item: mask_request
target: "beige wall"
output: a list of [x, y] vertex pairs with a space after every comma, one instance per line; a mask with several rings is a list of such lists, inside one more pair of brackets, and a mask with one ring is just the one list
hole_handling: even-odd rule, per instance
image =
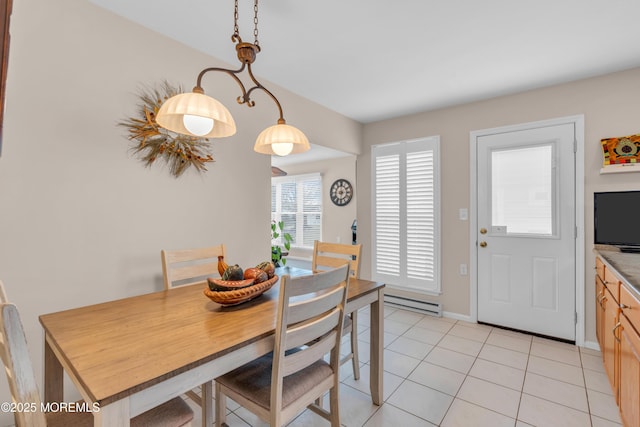
[[[161, 289], [159, 251], [163, 248], [184, 248], [223, 242], [228, 246], [229, 262], [249, 265], [269, 256], [269, 158], [251, 152], [258, 132], [275, 121], [275, 108], [267, 98], [257, 98], [258, 105], [250, 110], [234, 103], [239, 90], [224, 76], [208, 79], [204, 88], [228, 105], [239, 127], [235, 137], [213, 141], [213, 153], [217, 160], [203, 176], [191, 172], [176, 181], [160, 165], [147, 169], [129, 155], [125, 131], [114, 124], [135, 111], [137, 86], [167, 80], [191, 87], [198, 71], [208, 65], [223, 65], [209, 57], [124, 20], [83, 0], [23, 0], [15, 2], [11, 26], [12, 35], [2, 156], [0, 160], [0, 277], [22, 314], [37, 378], [41, 386], [42, 368], [42, 332], [36, 317], [40, 314]], [[640, 174], [600, 175], [600, 138], [639, 132], [640, 104], [632, 102], [640, 82], [640, 68], [608, 76], [364, 126], [364, 149], [358, 158], [356, 195], [359, 226], [358, 240], [364, 243], [363, 277], [370, 271], [370, 166], [369, 145], [428, 135], [441, 135], [442, 166], [443, 302], [447, 312], [469, 314], [469, 279], [458, 275], [458, 264], [469, 263], [469, 223], [457, 221], [458, 208], [469, 207], [469, 131], [576, 114], [586, 115], [585, 183], [587, 339], [594, 340], [593, 324], [592, 191], [621, 188], [640, 188]], [[288, 122], [304, 130], [312, 142], [352, 153], [361, 153], [362, 125], [264, 82], [280, 97]], [[0, 380], [0, 401], [10, 400], [5, 381]], [[12, 422], [9, 414], [1, 415], [0, 426]], [[351, 215], [345, 215], [344, 225], [350, 225]]]
[[[442, 295], [432, 299], [442, 301], [445, 311], [463, 315], [470, 315], [470, 289], [469, 276], [459, 275], [459, 263], [469, 264], [470, 244], [469, 222], [458, 220], [458, 208], [470, 208], [470, 178], [469, 174], [470, 150], [469, 135], [471, 131], [501, 126], [583, 114], [585, 118], [585, 177], [585, 268], [584, 277], [586, 300], [586, 341], [595, 341], [594, 323], [593, 236], [593, 191], [612, 189], [640, 189], [640, 173], [599, 175], [602, 162], [600, 138], [640, 133], [640, 104], [631, 101], [640, 86], [640, 68], [628, 71], [480, 102], [365, 125], [363, 154], [358, 157], [358, 221], [363, 230], [371, 230], [371, 166], [370, 145], [434, 135], [441, 135], [442, 241]], [[360, 233], [365, 252], [363, 259], [363, 276], [371, 272], [369, 233]]]
[[[356, 156], [350, 155], [344, 157], [327, 160], [284, 166], [283, 169], [290, 175], [313, 173], [320, 173], [322, 177], [323, 207], [322, 240], [329, 242], [338, 242], [350, 245], [352, 240], [351, 231], [351, 225], [356, 218], [358, 189], [356, 189], [352, 200], [348, 205], [339, 207], [332, 203], [328, 193], [333, 182], [338, 179], [347, 179], [355, 188], [356, 184]], [[291, 256], [310, 257], [312, 252], [295, 249], [291, 251]]]
[[[14, 2], [3, 146], [0, 167], [0, 274], [10, 297], [20, 309], [37, 378], [42, 386], [42, 331], [37, 318], [41, 314], [162, 289], [160, 250], [203, 246], [223, 242], [228, 246], [228, 262], [251, 266], [270, 257], [270, 158], [251, 151], [258, 132], [276, 122], [277, 108], [266, 96], [256, 95], [257, 106], [251, 109], [235, 104], [240, 91], [230, 78], [221, 74], [204, 81], [205, 89], [228, 106], [236, 121], [239, 133], [230, 138], [212, 141], [215, 161], [203, 175], [190, 172], [176, 180], [160, 165], [148, 169], [129, 155], [126, 131], [115, 124], [135, 112], [137, 87], [167, 80], [191, 88], [200, 69], [210, 65], [226, 66], [207, 56], [129, 22], [83, 0], [22, 0]], [[288, 122], [305, 131], [311, 142], [329, 146], [337, 142], [357, 154], [361, 139], [362, 125], [265, 82], [281, 100]], [[6, 380], [0, 378], [0, 401], [10, 401]], [[0, 415], [0, 426], [12, 422], [10, 414]], [[231, 41], [219, 40], [233, 49]]]

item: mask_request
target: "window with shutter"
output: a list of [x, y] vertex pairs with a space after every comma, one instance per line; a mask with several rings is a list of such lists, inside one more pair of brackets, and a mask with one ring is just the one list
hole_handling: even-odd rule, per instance
[[439, 220], [439, 137], [431, 137], [423, 139], [373, 146], [372, 151], [373, 189], [373, 279], [385, 282], [391, 286], [424, 293], [440, 293], [439, 267], [440, 239]]
[[[320, 174], [307, 174], [305, 175], [296, 175], [272, 178], [272, 209], [271, 219], [277, 221], [284, 221], [284, 232], [289, 234], [293, 237], [292, 246], [312, 248], [315, 240], [321, 240], [322, 222], [322, 182]], [[283, 242], [275, 242], [280, 244]]]

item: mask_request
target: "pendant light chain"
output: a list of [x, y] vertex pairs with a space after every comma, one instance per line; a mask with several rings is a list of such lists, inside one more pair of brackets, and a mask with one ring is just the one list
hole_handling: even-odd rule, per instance
[[234, 32], [232, 38], [233, 41], [237, 40], [239, 36], [238, 16], [238, 0], [235, 0], [234, 13]]
[[254, 39], [255, 39], [254, 43], [258, 48], [259, 49], [260, 48], [258, 38], [258, 0], [254, 0]]
[[[260, 47], [258, 37], [258, 0], [254, 0], [254, 44], [260, 51]], [[234, 31], [232, 36], [232, 40], [236, 41], [240, 38], [239, 32], [239, 28], [238, 21], [239, 17], [238, 6], [238, 0], [235, 0], [234, 7]]]

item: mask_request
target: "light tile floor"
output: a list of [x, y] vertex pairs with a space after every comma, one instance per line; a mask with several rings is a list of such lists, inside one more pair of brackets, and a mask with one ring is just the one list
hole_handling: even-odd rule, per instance
[[[589, 426], [600, 427], [621, 425], [619, 415], [603, 366], [600, 353], [592, 350], [493, 327], [431, 316], [385, 306], [384, 365], [384, 403], [380, 406], [372, 405], [369, 393], [369, 313], [364, 310], [359, 317], [359, 343], [362, 368], [360, 381], [354, 381], [350, 364], [342, 366], [340, 397], [341, 424], [350, 427], [422, 426], [465, 427]], [[267, 426], [252, 414], [229, 400], [227, 422], [230, 427]], [[329, 426], [327, 421], [307, 410], [290, 423], [291, 427]], [[200, 426], [199, 407], [193, 405], [196, 418], [193, 425]]]

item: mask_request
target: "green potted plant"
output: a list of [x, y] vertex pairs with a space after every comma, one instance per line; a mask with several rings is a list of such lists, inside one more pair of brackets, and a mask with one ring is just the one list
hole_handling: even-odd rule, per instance
[[[287, 256], [290, 249], [293, 238], [290, 234], [283, 231], [284, 227], [284, 221], [277, 222], [274, 220], [271, 224], [271, 232], [272, 244], [271, 248], [272, 252], [272, 261], [275, 267], [280, 267], [286, 265], [286, 259], [283, 257]], [[275, 242], [282, 235], [283, 246], [286, 252], [283, 252], [282, 247]]]

